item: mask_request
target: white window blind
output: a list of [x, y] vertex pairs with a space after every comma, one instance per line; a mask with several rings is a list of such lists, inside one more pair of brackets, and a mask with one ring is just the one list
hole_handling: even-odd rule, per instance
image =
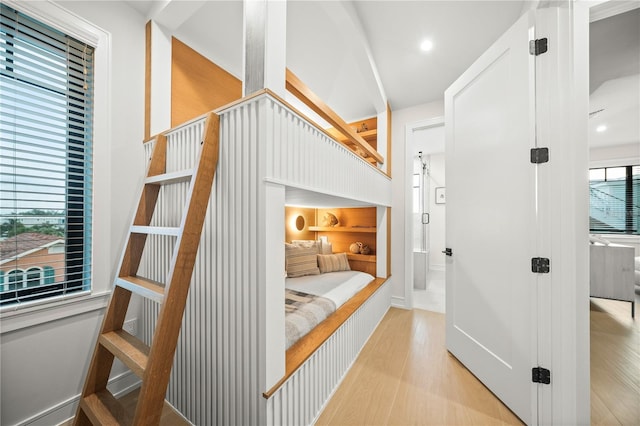
[[90, 289], [91, 263], [93, 74], [93, 48], [2, 4], [0, 31], [0, 304], [6, 306]]
[[589, 173], [590, 183], [590, 233], [617, 233], [640, 234], [640, 165], [629, 166], [611, 167], [590, 169]]

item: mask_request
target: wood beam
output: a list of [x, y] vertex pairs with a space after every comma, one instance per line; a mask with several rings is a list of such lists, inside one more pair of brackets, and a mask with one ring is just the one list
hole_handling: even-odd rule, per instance
[[368, 143], [360, 136], [337, 114], [301, 81], [294, 73], [287, 69], [286, 72], [286, 89], [293, 94], [311, 109], [343, 134], [356, 146], [356, 150], [360, 148], [366, 156], [374, 158], [380, 164], [384, 164], [384, 158]]

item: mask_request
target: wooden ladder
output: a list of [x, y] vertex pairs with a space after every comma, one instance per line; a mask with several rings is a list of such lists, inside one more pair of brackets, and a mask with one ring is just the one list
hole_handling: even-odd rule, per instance
[[[219, 147], [219, 117], [211, 112], [207, 117], [200, 151], [194, 168], [184, 171], [166, 173], [166, 138], [163, 134], [156, 137], [143, 189], [120, 265], [119, 272], [96, 345], [95, 351], [87, 374], [74, 425], [124, 425], [158, 425], [160, 420], [194, 265], [218, 159]], [[148, 234], [177, 236], [166, 284], [136, 276]], [[122, 329], [132, 292], [161, 303], [153, 338], [150, 347]], [[190, 184], [180, 226], [176, 228], [150, 226], [161, 186], [190, 180]], [[125, 408], [106, 388], [115, 356], [143, 381], [134, 413], [129, 413]]]

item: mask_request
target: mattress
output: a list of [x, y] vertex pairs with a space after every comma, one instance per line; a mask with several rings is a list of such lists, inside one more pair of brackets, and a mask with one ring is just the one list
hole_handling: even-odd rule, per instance
[[334, 302], [337, 309], [374, 279], [373, 275], [358, 271], [341, 271], [335, 272], [285, 279], [285, 288], [292, 290], [326, 298]]

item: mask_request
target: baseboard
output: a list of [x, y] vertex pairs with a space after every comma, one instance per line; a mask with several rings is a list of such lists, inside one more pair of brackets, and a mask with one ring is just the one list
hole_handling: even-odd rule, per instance
[[[74, 417], [77, 409], [78, 403], [80, 399], [80, 393], [47, 409], [17, 424], [20, 426], [44, 426], [59, 425], [68, 421]], [[118, 397], [125, 394], [139, 386], [141, 380], [130, 371], [127, 371], [116, 376], [109, 380], [108, 388], [114, 396]]]
[[396, 308], [405, 309], [409, 309], [406, 305], [406, 299], [403, 297], [396, 296], [392, 296], [391, 299], [391, 306]]

